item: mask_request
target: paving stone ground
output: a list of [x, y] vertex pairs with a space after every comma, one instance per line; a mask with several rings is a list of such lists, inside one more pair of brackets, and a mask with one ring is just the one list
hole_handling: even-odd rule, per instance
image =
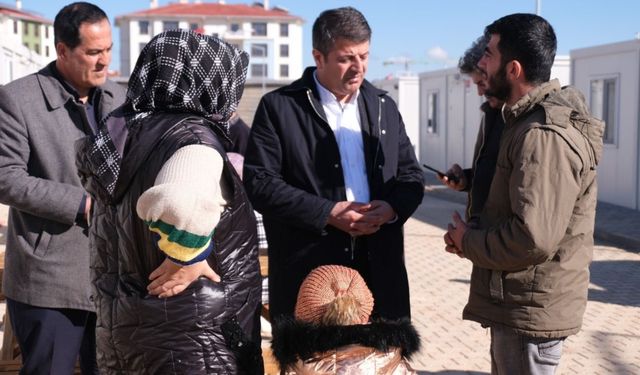
[[[467, 300], [471, 266], [469, 262], [444, 251], [442, 237], [452, 212], [456, 210], [463, 213], [463, 196], [447, 197], [441, 189], [427, 192], [423, 203], [405, 226], [406, 258], [410, 281], [413, 322], [423, 338], [423, 348], [412, 360], [412, 366], [422, 374], [490, 374], [490, 364], [488, 350], [490, 338], [487, 330], [476, 323], [461, 320], [461, 312]], [[600, 242], [596, 246], [592, 265], [589, 298], [582, 331], [566, 341], [559, 374], [616, 375], [640, 374], [640, 268], [640, 254], [636, 242], [618, 243], [622, 247]], [[596, 225], [606, 233], [613, 233], [609, 228], [624, 228], [624, 239], [640, 240], [640, 229], [632, 228], [640, 217], [640, 211], [623, 210], [626, 221], [619, 218], [620, 208], [605, 206], [606, 216], [599, 205], [599, 218]], [[0, 228], [0, 251], [4, 251], [4, 228]], [[6, 218], [6, 207], [0, 205], [0, 218]], [[4, 315], [4, 304], [0, 304], [0, 315]]]
[[[405, 226], [406, 260], [409, 274], [411, 293], [412, 319], [423, 339], [423, 348], [412, 360], [413, 367], [422, 374], [490, 374], [489, 347], [490, 337], [488, 331], [476, 323], [461, 320], [461, 312], [467, 300], [471, 265], [468, 261], [457, 257], [444, 251], [442, 237], [453, 210], [463, 211], [465, 206], [448, 200], [441, 200], [427, 194], [422, 205]], [[589, 298], [582, 331], [566, 341], [559, 374], [640, 374], [640, 258], [640, 254], [603, 243], [597, 243], [591, 268], [591, 283], [589, 291]]]

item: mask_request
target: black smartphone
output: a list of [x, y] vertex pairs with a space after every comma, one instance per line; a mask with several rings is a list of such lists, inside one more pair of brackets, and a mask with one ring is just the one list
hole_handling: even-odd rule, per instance
[[452, 174], [447, 174], [437, 169], [425, 164], [422, 165], [422, 166], [427, 169], [433, 172], [434, 172], [440, 176], [445, 176], [451, 181], [455, 183], [459, 182], [458, 181], [458, 177]]

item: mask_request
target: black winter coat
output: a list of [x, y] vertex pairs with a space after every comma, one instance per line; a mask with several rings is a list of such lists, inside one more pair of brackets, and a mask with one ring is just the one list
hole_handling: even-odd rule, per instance
[[362, 246], [368, 250], [368, 283], [375, 300], [374, 313], [384, 318], [393, 319], [410, 316], [409, 290], [404, 258], [402, 226], [423, 200], [423, 175], [405, 131], [403, 121], [393, 100], [365, 80], [361, 87], [358, 101], [362, 126], [363, 143], [371, 200], [383, 200], [389, 203], [398, 215], [398, 221], [383, 225], [376, 234], [360, 237], [353, 244], [349, 234], [327, 225], [329, 213], [336, 202], [346, 200], [345, 186], [337, 141], [324, 115], [313, 77], [314, 68], [308, 68], [301, 79], [264, 96], [255, 115], [244, 164], [244, 184], [254, 208], [262, 214], [269, 247], [269, 303], [272, 316], [292, 313], [299, 287], [307, 274], [317, 266], [328, 264], [344, 265], [356, 268], [352, 260], [352, 246]]
[[[181, 114], [159, 114], [147, 118], [139, 128], [129, 133], [120, 174], [113, 195], [109, 195], [93, 172], [86, 145], [79, 147], [78, 163], [86, 188], [96, 199], [92, 219], [90, 237], [92, 248], [92, 272], [97, 318], [98, 363], [102, 373], [185, 374], [262, 374], [259, 328], [259, 306], [261, 290], [257, 252], [257, 238], [255, 217], [238, 176], [229, 162], [217, 137], [204, 119]], [[156, 246], [156, 239], [136, 213], [136, 204], [140, 195], [154, 184], [155, 178], [164, 163], [180, 148], [192, 144], [203, 144], [212, 147], [222, 154], [225, 161], [223, 176], [231, 196], [215, 230], [215, 248], [207, 260], [222, 280], [219, 284], [202, 277], [178, 295], [164, 300], [147, 294], [148, 276], [166, 257]], [[153, 127], [144, 125], [155, 121]]]

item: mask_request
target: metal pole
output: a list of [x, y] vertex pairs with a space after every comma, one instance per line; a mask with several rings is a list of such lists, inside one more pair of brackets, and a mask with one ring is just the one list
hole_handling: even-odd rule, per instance
[[536, 15], [540, 16], [541, 14], [541, 1], [543, 0], [536, 0]]

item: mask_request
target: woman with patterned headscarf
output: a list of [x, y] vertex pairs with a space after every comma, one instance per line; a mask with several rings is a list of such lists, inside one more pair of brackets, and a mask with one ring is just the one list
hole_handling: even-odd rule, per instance
[[103, 373], [250, 374], [262, 373], [259, 328], [260, 283], [255, 218], [240, 181], [223, 149], [228, 139], [228, 120], [236, 109], [243, 91], [248, 61], [247, 54], [218, 39], [187, 31], [164, 31], [152, 39], [143, 50], [131, 75], [125, 104], [103, 121], [97, 135], [78, 143], [78, 167], [85, 186], [95, 200], [91, 222], [93, 297], [98, 317], [96, 329], [99, 367]]

